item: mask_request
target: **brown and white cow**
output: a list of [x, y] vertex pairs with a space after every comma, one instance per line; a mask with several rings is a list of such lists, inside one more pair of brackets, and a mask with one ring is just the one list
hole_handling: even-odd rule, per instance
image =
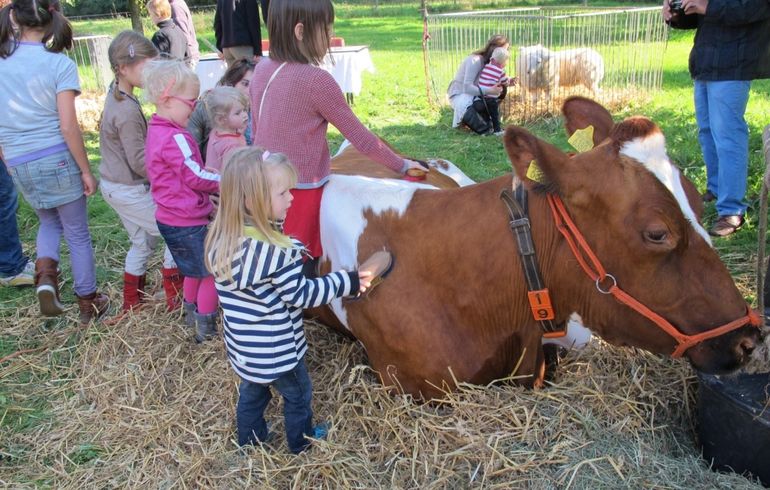
[[[395, 268], [370, 297], [355, 302], [335, 301], [321, 320], [348, 331], [362, 342], [372, 365], [385, 384], [423, 398], [434, 398], [460, 381], [482, 384], [514, 374], [518, 383], [528, 386], [540, 384], [543, 366], [542, 331], [531, 315], [516, 246], [499, 193], [513, 183], [511, 174], [475, 185], [446, 190], [401, 181], [334, 175], [324, 193], [321, 212], [321, 232], [327, 269], [351, 268], [373, 252], [386, 247], [395, 256]], [[571, 157], [519, 127], [508, 127], [503, 141], [516, 174], [530, 190], [529, 215], [544, 283], [550, 288], [557, 323], [577, 311], [593, 331], [612, 344], [633, 346], [668, 355], [677, 347], [674, 339], [647, 319], [608, 295], [600, 294], [593, 281], [586, 276], [554, 224], [546, 194], [558, 193], [590, 246], [621, 288], [686, 334], [694, 334], [722, 326], [746, 315], [746, 304], [698, 221], [700, 209], [692, 186], [669, 160], [660, 128], [644, 117], [631, 118], [614, 126], [606, 110], [586, 99], [577, 98], [566, 101], [564, 111], [569, 132], [593, 124], [595, 148]], [[697, 368], [707, 372], [732, 371], [746, 361], [759, 338], [758, 330], [742, 322], [740, 328], [690, 347], [685, 354]], [[538, 184], [525, 177], [532, 160], [538, 164], [548, 183]]]

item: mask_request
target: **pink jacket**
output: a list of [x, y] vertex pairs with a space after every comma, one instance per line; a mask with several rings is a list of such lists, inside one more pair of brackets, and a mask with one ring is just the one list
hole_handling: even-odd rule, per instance
[[208, 142], [206, 160], [206, 166], [217, 170], [221, 171], [225, 158], [231, 151], [238, 148], [247, 146], [246, 140], [244, 136], [236, 133], [222, 133], [218, 130], [214, 129], [210, 133]]
[[220, 176], [202, 168], [202, 160], [198, 146], [191, 134], [184, 128], [154, 113], [148, 124], [145, 153], [147, 175], [150, 182], [152, 195], [157, 207], [156, 218], [158, 222], [172, 226], [194, 226], [207, 224], [213, 208], [208, 195], [218, 193]]

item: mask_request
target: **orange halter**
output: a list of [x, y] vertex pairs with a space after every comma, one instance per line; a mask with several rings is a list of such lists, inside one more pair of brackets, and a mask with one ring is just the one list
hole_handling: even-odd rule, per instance
[[[747, 323], [759, 329], [761, 322], [759, 316], [746, 304], [747, 311], [746, 315], [733, 321], [705, 332], [693, 335], [688, 335], [681, 332], [664, 318], [654, 312], [624, 291], [618, 287], [615, 277], [605, 271], [602, 265], [569, 215], [561, 198], [553, 194], [548, 194], [547, 198], [558, 230], [565, 238], [573, 254], [584, 271], [595, 282], [597, 290], [603, 294], [612, 294], [617, 300], [631, 308], [654, 323], [675, 340], [678, 344], [671, 356], [675, 358], [681, 357], [684, 352], [691, 347], [708, 339], [720, 336], [741, 327]], [[606, 289], [602, 289], [602, 282], [609, 278], [611, 285]], [[592, 263], [587, 263], [586, 258]]]

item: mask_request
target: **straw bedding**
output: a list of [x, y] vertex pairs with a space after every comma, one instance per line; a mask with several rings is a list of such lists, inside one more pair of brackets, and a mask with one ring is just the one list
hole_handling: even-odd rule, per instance
[[240, 451], [233, 440], [237, 380], [227, 364], [221, 339], [195, 346], [178, 315], [165, 314], [160, 303], [116, 322], [82, 328], [75, 326], [74, 307], [67, 320], [40, 320], [29, 305], [4, 318], [4, 332], [32, 351], [0, 361], [0, 378], [15, 380], [10, 395], [19, 402], [31, 396], [45, 396], [51, 414], [32, 429], [0, 436], [0, 487], [45, 486], [60, 488], [186, 488], [193, 487], [216, 488], [533, 488], [760, 488], [742, 476], [713, 473], [700, 458], [694, 442], [694, 376], [688, 364], [636, 350], [615, 348], [596, 340], [582, 352], [571, 352], [561, 363], [554, 385], [542, 390], [524, 390], [505, 380], [486, 387], [462, 385], [439, 402], [424, 404], [385, 391], [367, 364], [363, 348], [312, 322], [306, 324], [310, 348], [307, 361], [313, 383], [316, 418], [330, 423], [329, 437], [301, 456], [290, 455], [285, 444], [280, 400], [274, 399], [266, 414], [274, 436], [269, 444]]

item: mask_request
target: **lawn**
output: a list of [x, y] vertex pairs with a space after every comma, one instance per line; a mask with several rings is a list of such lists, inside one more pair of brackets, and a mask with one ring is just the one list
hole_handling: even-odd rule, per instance
[[[528, 486], [534, 488], [592, 487], [753, 488], [753, 484], [740, 476], [712, 474], [700, 460], [693, 442], [693, 372], [685, 363], [598, 343], [584, 352], [567, 356], [558, 385], [550, 389], [532, 393], [504, 384], [491, 387], [466, 387], [439, 405], [419, 405], [404, 397], [393, 397], [379, 389], [361, 348], [312, 324], [308, 328], [316, 414], [334, 425], [329, 442], [298, 458], [288, 456], [283, 442], [242, 455], [234, 449], [233, 410], [236, 383], [224, 359], [221, 343], [192, 346], [177, 317], [153, 310], [116, 324], [78, 328], [74, 308], [61, 318], [46, 320], [38, 317], [32, 290], [0, 289], [0, 358], [26, 349], [31, 351], [0, 363], [0, 486], [13, 487], [217, 486], [304, 487]], [[414, 6], [384, 2], [380, 8], [356, 4], [340, 7], [334, 33], [351, 45], [368, 43], [377, 72], [364, 78], [364, 89], [353, 109], [366, 125], [407, 155], [449, 158], [475, 180], [486, 180], [511, 170], [499, 139], [478, 137], [451, 128], [451, 112], [430, 104], [426, 97], [421, 46], [422, 22]], [[653, 119], [666, 134], [670, 155], [702, 190], [706, 179], [697, 141], [687, 57], [692, 43], [692, 32], [672, 32], [665, 50], [663, 88], [646, 103], [630, 104], [614, 114], [617, 119], [640, 113]], [[758, 198], [764, 168], [760, 132], [770, 121], [770, 81], [753, 84], [747, 116], [751, 134], [748, 224], [738, 235], [715, 242], [717, 249], [748, 301], [754, 301]], [[88, 202], [100, 284], [118, 304], [127, 238], [113, 210], [97, 195]], [[130, 26], [126, 19], [75, 22], [76, 34], [113, 34]], [[526, 127], [535, 134], [567, 150], [560, 120], [548, 118]], [[33, 257], [37, 219], [23, 201], [18, 215], [24, 249]], [[213, 41], [210, 10], [194, 14], [199, 37]], [[63, 253], [63, 300], [72, 305], [69, 258]], [[98, 135], [85, 134], [93, 169], [99, 167]], [[283, 424], [274, 405], [271, 417], [280, 436]], [[332, 148], [342, 142], [338, 131], [329, 131]], [[449, 10], [459, 2], [445, 1], [437, 6]], [[708, 206], [706, 220], [714, 218], [713, 206]]]

